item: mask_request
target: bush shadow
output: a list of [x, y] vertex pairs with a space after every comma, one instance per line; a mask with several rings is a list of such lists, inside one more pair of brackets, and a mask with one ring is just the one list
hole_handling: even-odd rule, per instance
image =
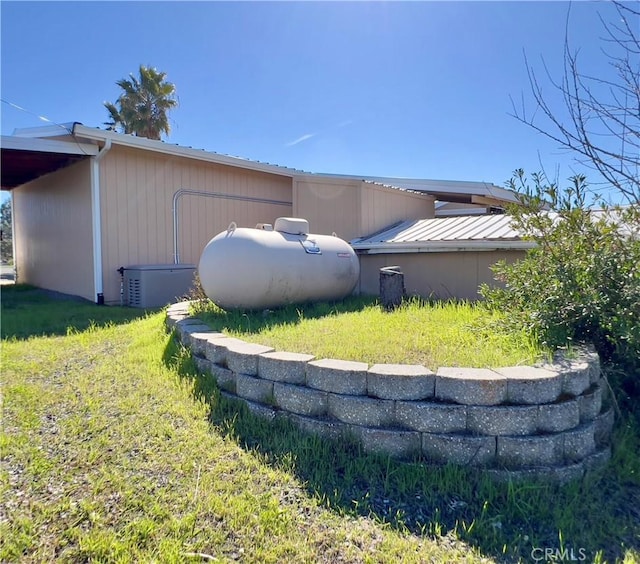
[[92, 327], [101, 327], [116, 324], [123, 324], [145, 316], [154, 310], [143, 310], [126, 307], [97, 305], [84, 299], [26, 285], [2, 286], [0, 297], [1, 333], [3, 340], [12, 339], [24, 340], [34, 336], [60, 336], [76, 331], [82, 331]]
[[[210, 422], [215, 432], [234, 438], [243, 448], [258, 455], [268, 464], [292, 473], [322, 505], [341, 514], [370, 517], [403, 533], [439, 539], [449, 534], [500, 562], [531, 561], [534, 549], [564, 550], [568, 547], [583, 549], [590, 560], [613, 561], [624, 558], [626, 549], [640, 551], [640, 482], [625, 479], [633, 469], [623, 468], [624, 450], [640, 448], [640, 427], [635, 419], [623, 420], [618, 426], [613, 460], [607, 468], [590, 472], [581, 480], [562, 485], [533, 482], [511, 483], [496, 483], [477, 470], [452, 466], [435, 466], [418, 459], [408, 462], [365, 453], [355, 441], [332, 441], [304, 433], [283, 417], [267, 420], [252, 413], [243, 401], [221, 393], [210, 375], [199, 371], [190, 353], [173, 337], [164, 351], [163, 361], [192, 384], [195, 397], [207, 403], [210, 409]], [[637, 465], [638, 455], [631, 462]]]

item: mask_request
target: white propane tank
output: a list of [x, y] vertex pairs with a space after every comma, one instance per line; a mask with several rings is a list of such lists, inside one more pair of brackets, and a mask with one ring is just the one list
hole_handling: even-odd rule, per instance
[[297, 218], [278, 218], [272, 228], [270, 224], [260, 224], [255, 228], [238, 228], [233, 222], [226, 231], [221, 232], [209, 241], [202, 253], [198, 269], [203, 290], [212, 302], [224, 309], [263, 309], [310, 301], [337, 300], [344, 298], [352, 292], [358, 280], [360, 268], [357, 255], [349, 244], [336, 236], [309, 234], [309, 225], [306, 220]]

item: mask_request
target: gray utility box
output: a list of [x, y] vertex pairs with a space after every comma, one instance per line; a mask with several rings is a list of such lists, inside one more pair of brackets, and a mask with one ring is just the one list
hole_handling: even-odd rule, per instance
[[124, 267], [124, 300], [125, 304], [133, 307], [148, 308], [160, 307], [173, 302], [178, 298], [188, 293], [193, 286], [196, 265], [191, 264], [163, 264], [159, 265], [137, 265]]

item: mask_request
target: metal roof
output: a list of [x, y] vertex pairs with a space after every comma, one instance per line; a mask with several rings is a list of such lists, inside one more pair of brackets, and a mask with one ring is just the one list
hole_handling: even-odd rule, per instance
[[506, 214], [494, 215], [449, 217], [405, 221], [370, 236], [353, 240], [351, 244], [355, 250], [371, 252], [434, 252], [452, 250], [524, 249], [534, 247], [534, 242], [522, 240], [519, 234], [511, 225], [512, 218]]
[[513, 192], [486, 182], [455, 181], [362, 176], [320, 173], [314, 173], [287, 167], [169, 143], [92, 127], [88, 127], [78, 122], [70, 122], [64, 124], [18, 129], [14, 131], [12, 138], [41, 139], [49, 138], [85, 146], [88, 142], [93, 144], [110, 141], [111, 143], [210, 162], [290, 177], [321, 177], [339, 180], [359, 180], [389, 188], [429, 195], [439, 200], [454, 202], [503, 207], [505, 203], [515, 202], [516, 198]]
[[100, 142], [109, 140], [115, 144], [200, 160], [284, 176], [291, 177], [307, 173], [300, 170], [278, 165], [251, 160], [245, 158], [227, 155], [205, 150], [173, 144], [160, 140], [155, 140], [98, 128], [85, 126], [77, 121], [51, 126], [16, 129], [13, 133], [13, 138], [36, 138], [40, 139], [54, 137], [61, 140], [68, 138], [70, 143], [77, 143], [79, 139], [85, 142]]
[[321, 173], [316, 176], [332, 177], [330, 178], [359, 179], [375, 184], [379, 184], [403, 190], [430, 195], [441, 201], [489, 206], [504, 208], [506, 204], [518, 203], [517, 195], [512, 191], [486, 182], [417, 179], [393, 177], [380, 177], [327, 174]]

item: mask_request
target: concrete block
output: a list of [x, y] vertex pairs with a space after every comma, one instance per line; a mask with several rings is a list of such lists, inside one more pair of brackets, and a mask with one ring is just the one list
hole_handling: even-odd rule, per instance
[[227, 346], [231, 343], [244, 343], [245, 341], [226, 336], [222, 337], [215, 337], [215, 336], [208, 339], [205, 348], [205, 356], [212, 362], [221, 366], [227, 366]]
[[591, 376], [590, 365], [586, 362], [570, 362], [562, 370], [562, 393], [568, 395], [576, 397], [581, 395], [584, 391], [588, 389], [591, 384], [590, 380]]
[[196, 317], [187, 316], [181, 320], [176, 324], [178, 329], [186, 326], [193, 325], [203, 325], [202, 321]]
[[580, 347], [577, 352], [580, 360], [588, 363], [589, 367], [588, 373], [589, 371], [590, 383], [593, 384], [598, 383], [601, 378], [601, 368], [599, 355], [591, 345], [587, 347]]
[[503, 435], [529, 435], [536, 432], [538, 421], [538, 406], [468, 406], [466, 429], [472, 434], [505, 436]]
[[245, 400], [245, 403], [250, 413], [256, 416], [266, 420], [271, 421], [275, 420], [278, 415], [278, 411], [272, 407], [263, 404]]
[[257, 402], [263, 404], [273, 404], [273, 382], [241, 373], [236, 373], [236, 395], [242, 398], [253, 402]]
[[396, 401], [396, 422], [401, 426], [414, 430], [424, 432], [445, 433], [462, 432], [466, 431], [467, 417], [467, 406], [424, 402], [412, 402]]
[[367, 389], [367, 375], [368, 365], [365, 363], [330, 359], [321, 359], [323, 360], [312, 361], [306, 364], [306, 381], [308, 386], [319, 390], [341, 394], [358, 395], [366, 395]]
[[611, 446], [607, 446], [602, 448], [586, 458], [584, 462], [586, 470], [589, 471], [598, 470], [603, 467], [608, 463], [611, 458]]
[[274, 404], [280, 408], [286, 411], [301, 415], [312, 416], [322, 416], [327, 414], [328, 393], [321, 391], [307, 388], [307, 387], [275, 382], [273, 388]]
[[389, 400], [381, 400], [360, 396], [342, 395], [329, 393], [328, 398], [328, 414], [336, 419], [345, 423], [373, 427], [383, 427], [393, 425], [395, 420], [394, 415], [394, 402]]
[[539, 405], [538, 410], [537, 431], [547, 433], [554, 433], [577, 427], [580, 423], [580, 414], [579, 401], [575, 399], [555, 403]]
[[611, 436], [615, 420], [613, 408], [610, 408], [598, 415], [594, 421], [595, 425], [594, 437], [597, 447], [601, 448], [609, 445], [611, 441]]
[[492, 480], [498, 483], [520, 482], [525, 481], [529, 482], [533, 481], [537, 482], [565, 484], [576, 479], [580, 479], [583, 476], [585, 469], [584, 463], [578, 463], [565, 466], [539, 467], [516, 470], [494, 469], [485, 470], [485, 474], [489, 476]]
[[420, 454], [421, 448], [421, 440], [420, 433], [412, 431], [387, 430], [365, 427], [350, 427], [354, 434], [359, 437], [362, 443], [365, 452], [390, 455], [393, 458], [408, 459]]
[[527, 436], [497, 436], [497, 462], [508, 469], [519, 469], [527, 467], [548, 466], [558, 465], [563, 461], [564, 451], [564, 438], [562, 433], [553, 435]]
[[212, 371], [211, 370], [211, 362], [207, 359], [202, 357], [194, 356], [193, 358], [199, 372], [203, 373]]
[[210, 327], [204, 324], [200, 320], [193, 318], [187, 318], [175, 324], [175, 330], [182, 344], [186, 346], [190, 346], [190, 334], [196, 332], [206, 332], [211, 330]]
[[210, 363], [210, 372], [220, 389], [235, 394], [236, 386], [236, 375], [234, 372], [214, 363]]
[[508, 378], [507, 390], [508, 402], [512, 404], [535, 404], [552, 403], [558, 399], [562, 392], [562, 373], [546, 368], [526, 366], [497, 368], [496, 371]]
[[435, 374], [423, 366], [419, 365], [385, 364], [375, 364], [368, 370], [367, 381], [367, 390], [369, 395], [383, 399], [396, 400], [420, 400], [434, 397], [435, 387]]
[[287, 416], [289, 420], [304, 432], [322, 437], [323, 438], [333, 440], [339, 440], [344, 436], [347, 426], [343, 423], [331, 420], [319, 419], [304, 416], [288, 412]]
[[192, 355], [203, 357], [206, 355], [206, 346], [209, 339], [213, 337], [225, 337], [224, 333], [210, 331], [194, 331], [187, 336], [189, 340], [188, 345], [190, 347]]
[[497, 405], [506, 401], [507, 395], [507, 381], [505, 377], [489, 369], [471, 368], [442, 367], [438, 369], [435, 384], [435, 395], [436, 399], [467, 405]]
[[278, 351], [274, 351], [261, 354], [258, 359], [258, 372], [261, 378], [269, 380], [294, 384], [304, 384], [306, 380], [306, 364], [316, 358], [312, 355]]
[[584, 459], [596, 451], [596, 446], [594, 437], [595, 431], [595, 423], [591, 422], [569, 431], [564, 432], [564, 457], [567, 462], [576, 462]]
[[171, 304], [167, 308], [167, 314], [183, 314], [188, 315], [190, 310], [191, 302], [187, 301], [181, 301], [183, 302], [178, 302]]
[[586, 392], [578, 399], [580, 408], [580, 422], [583, 423], [594, 420], [600, 412], [602, 407], [602, 389], [600, 385], [594, 384], [591, 389]]
[[178, 322], [183, 320], [190, 316], [187, 314], [179, 314], [175, 313], [173, 314], [168, 314], [165, 319], [165, 323], [169, 330], [175, 330]]
[[227, 349], [226, 356], [226, 361], [227, 367], [235, 372], [253, 376], [258, 375], [258, 356], [265, 353], [272, 352], [274, 349], [270, 347], [241, 341], [237, 342], [231, 342], [227, 341], [225, 345]]
[[484, 466], [494, 464], [496, 456], [496, 437], [464, 435], [446, 434], [422, 433], [422, 452], [429, 459], [442, 464], [449, 463], [468, 466]]

